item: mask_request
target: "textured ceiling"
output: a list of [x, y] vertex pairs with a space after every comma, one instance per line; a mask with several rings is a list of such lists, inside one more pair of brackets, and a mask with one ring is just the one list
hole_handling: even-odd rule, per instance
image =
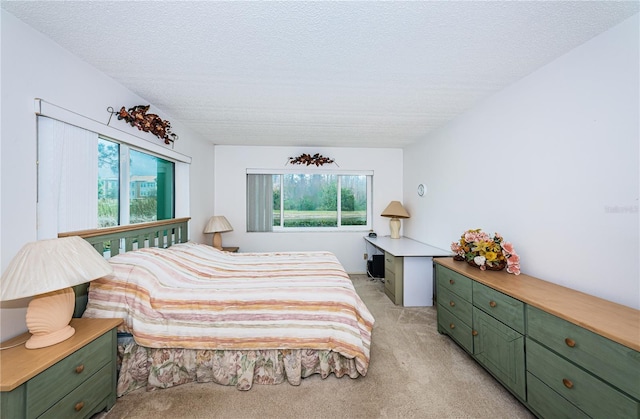
[[3, 1], [1, 7], [153, 104], [152, 110], [174, 117], [215, 144], [383, 147], [402, 147], [422, 138], [478, 102], [638, 12], [639, 2], [593, 1], [425, 2], [293, 2], [127, 1]]

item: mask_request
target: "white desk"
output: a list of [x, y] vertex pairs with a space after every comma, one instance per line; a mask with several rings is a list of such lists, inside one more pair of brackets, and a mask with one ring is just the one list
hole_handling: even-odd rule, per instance
[[388, 236], [372, 238], [365, 235], [364, 240], [385, 253], [385, 292], [396, 304], [406, 306], [433, 306], [433, 257], [440, 256], [452, 256], [452, 252], [445, 250], [404, 237], [397, 239], [392, 239]]

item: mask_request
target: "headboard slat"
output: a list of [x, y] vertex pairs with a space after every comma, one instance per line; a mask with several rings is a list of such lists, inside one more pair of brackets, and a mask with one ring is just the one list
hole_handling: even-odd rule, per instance
[[[138, 248], [151, 247], [168, 247], [177, 243], [183, 243], [188, 241], [188, 227], [189, 217], [175, 219], [98, 229], [59, 233], [57, 237], [80, 236], [86, 240], [101, 254], [107, 259], [123, 252], [134, 250], [134, 242]], [[76, 294], [76, 306], [74, 312], [74, 317], [80, 317], [85, 310], [88, 298], [88, 283], [73, 287]]]

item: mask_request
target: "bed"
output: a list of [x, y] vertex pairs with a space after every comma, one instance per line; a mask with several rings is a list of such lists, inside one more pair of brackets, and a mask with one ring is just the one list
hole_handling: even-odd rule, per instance
[[253, 384], [300, 384], [303, 378], [313, 375], [357, 378], [366, 375], [369, 364], [371, 335], [374, 319], [356, 292], [351, 281], [336, 256], [329, 252], [229, 253], [206, 245], [190, 242], [187, 236], [188, 218], [139, 225], [69, 233], [83, 237], [109, 259], [115, 273], [91, 282], [90, 287], [77, 287], [76, 317], [121, 317], [125, 321], [119, 330], [118, 347], [119, 373], [117, 389], [118, 397], [141, 387], [151, 390], [170, 387], [189, 382], [211, 382], [235, 386], [240, 390], [249, 390]]

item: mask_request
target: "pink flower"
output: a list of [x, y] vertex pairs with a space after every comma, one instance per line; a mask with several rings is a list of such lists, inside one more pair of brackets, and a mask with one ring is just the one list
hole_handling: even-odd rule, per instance
[[520, 268], [519, 264], [515, 264], [507, 267], [506, 271], [515, 275], [519, 275], [520, 273]]
[[515, 254], [515, 251], [513, 245], [509, 242], [505, 242], [501, 243], [501, 248], [502, 246], [503, 250], [510, 254]]
[[477, 233], [475, 232], [467, 232], [464, 234], [464, 238], [465, 242], [470, 243], [476, 241]]
[[459, 254], [460, 254], [462, 250], [460, 244], [456, 242], [452, 242], [451, 247], [451, 249], [454, 253]]

